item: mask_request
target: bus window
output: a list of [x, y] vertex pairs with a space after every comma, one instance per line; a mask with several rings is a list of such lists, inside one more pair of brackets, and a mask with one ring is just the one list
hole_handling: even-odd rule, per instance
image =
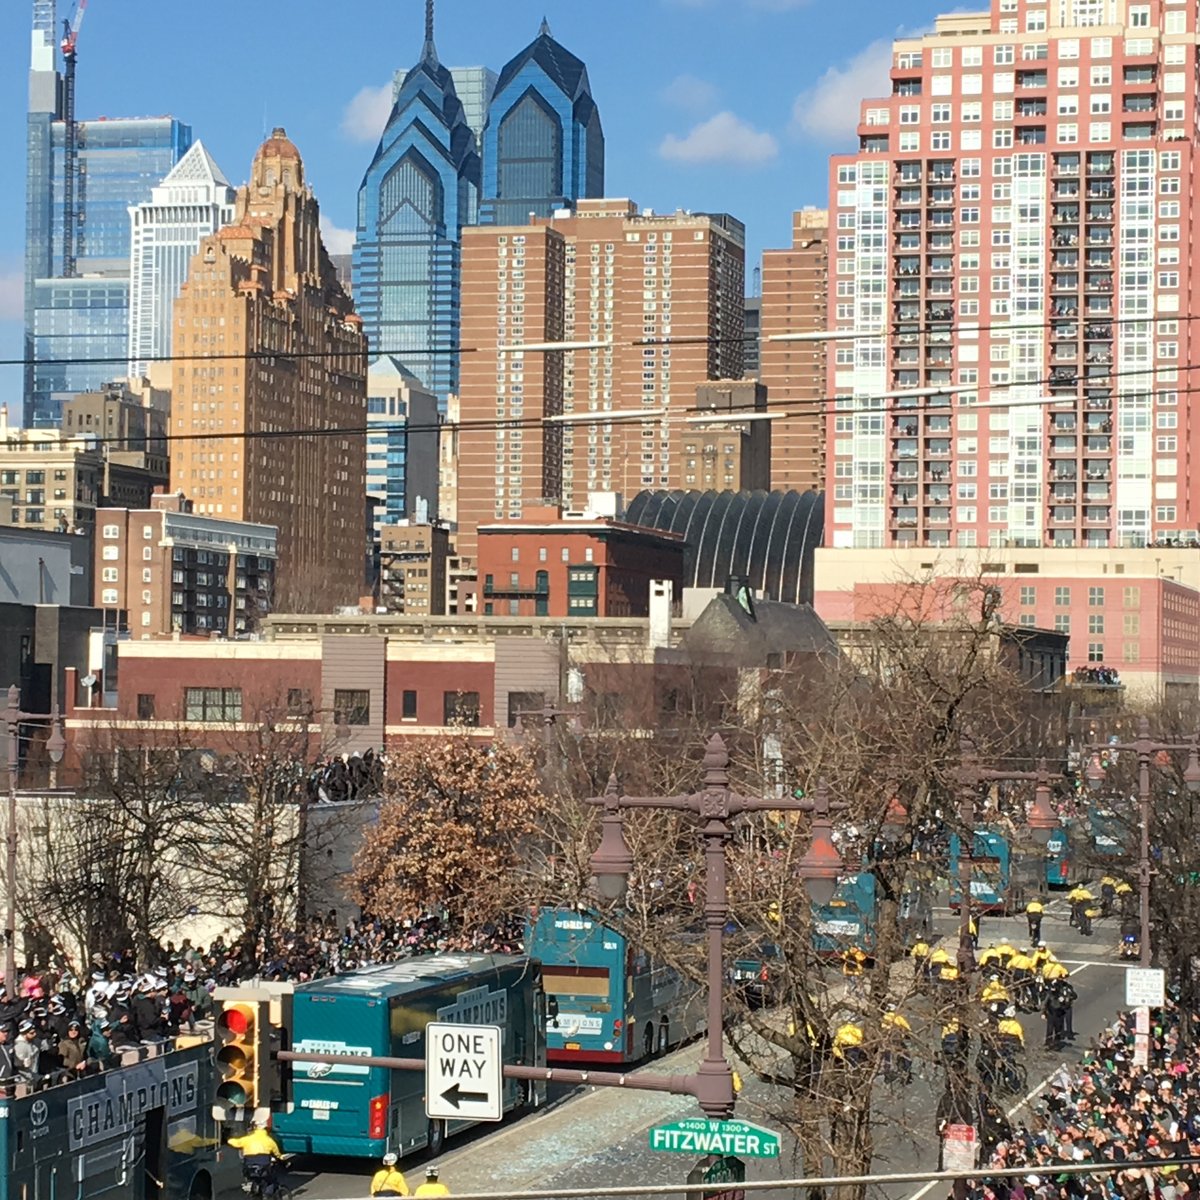
[[543, 970], [543, 990], [547, 995], [586, 996], [607, 999], [609, 994], [609, 972], [607, 968], [592, 968], [557, 966]]

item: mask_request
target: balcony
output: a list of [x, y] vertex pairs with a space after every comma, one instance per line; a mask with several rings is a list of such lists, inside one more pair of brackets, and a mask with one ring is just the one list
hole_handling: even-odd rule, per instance
[[898, 190], [896, 200], [897, 206], [919, 206], [922, 202], [922, 193], [920, 188], [910, 188], [906, 187]]
[[1075, 299], [1069, 296], [1063, 296], [1051, 302], [1050, 315], [1057, 318], [1066, 317], [1074, 317], [1078, 315], [1078, 305]]
[[1114, 176], [1114, 157], [1110, 152], [1088, 154], [1087, 173], [1089, 178], [1109, 176]]
[[1107, 462], [1092, 460], [1085, 460], [1084, 480], [1088, 482], [1111, 482], [1112, 478], [1111, 468]]
[[941, 232], [930, 232], [927, 238], [927, 247], [929, 251], [952, 251], [954, 247], [954, 237], [953, 233]]
[[1052, 224], [1078, 224], [1080, 215], [1080, 209], [1078, 205], [1064, 205], [1054, 204], [1052, 212]]
[[951, 444], [949, 439], [929, 439], [926, 444], [926, 457], [929, 459], [949, 459], [951, 454]]
[[1059, 249], [1051, 256], [1051, 270], [1077, 270], [1079, 265], [1079, 255], [1077, 250], [1065, 249]]
[[1053, 456], [1074, 455], [1077, 449], [1077, 439], [1073, 436], [1058, 435], [1052, 437], [1049, 453]]
[[1045, 89], [1048, 83], [1048, 73], [1044, 70], [1021, 70], [1016, 73], [1016, 85], [1018, 89], [1026, 89], [1030, 90]]
[[916, 486], [909, 488], [894, 488], [892, 494], [891, 501], [893, 505], [914, 505], [917, 499], [918, 493]]
[[1107, 435], [1112, 433], [1113, 429], [1112, 418], [1101, 412], [1085, 414], [1084, 433], [1102, 434]]
[[1113, 333], [1112, 325], [1108, 323], [1088, 323], [1085, 327], [1085, 341], [1111, 341]]
[[941, 186], [932, 186], [929, 191], [929, 205], [935, 207], [944, 207], [953, 206], [955, 199], [954, 188]]
[[1079, 285], [1079, 273], [1061, 273], [1051, 275], [1051, 292], [1077, 292]]
[[1074, 525], [1076, 522], [1076, 512], [1074, 508], [1069, 506], [1052, 507], [1049, 515], [1049, 519], [1052, 524], [1069, 524]]
[[1156, 97], [1152, 94], [1131, 94], [1124, 97], [1121, 111], [1128, 113], [1142, 113], [1153, 112], [1156, 106]]
[[1053, 166], [1052, 177], [1057, 180], [1075, 178], [1079, 176], [1081, 165], [1079, 156], [1075, 154], [1058, 156]]
[[1092, 454], [1099, 453], [1105, 454], [1111, 452], [1111, 435], [1088, 435], [1085, 439], [1085, 443], [1084, 448], [1086, 453]]
[[1078, 475], [1076, 465], [1072, 462], [1052, 464], [1051, 479], [1054, 483], [1066, 482], [1073, 483], [1077, 481]]
[[917, 421], [913, 420], [898, 420], [894, 422], [891, 435], [895, 438], [916, 438], [919, 426]]
[[1094, 503], [1107, 502], [1111, 500], [1111, 487], [1106, 483], [1089, 483], [1085, 485], [1084, 496], [1085, 503]]
[[1042, 117], [1046, 116], [1048, 109], [1046, 100], [1041, 98], [1022, 98], [1016, 101], [1015, 114], [1017, 118], [1034, 117]]
[[1065, 227], [1056, 230], [1051, 239], [1053, 248], [1069, 248], [1078, 246], [1079, 242], [1079, 236], [1077, 231], [1069, 227]]
[[935, 275], [949, 275], [953, 273], [953, 259], [949, 256], [939, 256], [930, 256], [928, 260], [928, 269], [930, 274]]
[[1050, 360], [1051, 365], [1075, 364], [1078, 360], [1078, 351], [1073, 342], [1053, 345]]
[[1107, 506], [1092, 506], [1084, 508], [1084, 521], [1085, 525], [1095, 525], [1102, 524], [1106, 525], [1110, 522], [1111, 516], [1111, 509]]
[[1075, 433], [1077, 429], [1077, 419], [1075, 413], [1055, 413], [1052, 417], [1050, 430], [1054, 433]]
[[1095, 222], [1112, 223], [1114, 214], [1113, 203], [1104, 201], [1089, 201], [1086, 207], [1086, 218], [1089, 223]]
[[926, 487], [925, 496], [925, 502], [928, 504], [948, 504], [950, 501], [950, 488], [948, 484], [931, 484]]
[[1065, 200], [1080, 197], [1081, 187], [1078, 180], [1055, 182], [1052, 194], [1052, 200]]
[[930, 508], [926, 510], [925, 519], [925, 524], [930, 527], [948, 527], [950, 523], [950, 509], [946, 507], [944, 508]]
[[1051, 502], [1059, 504], [1073, 504], [1077, 496], [1077, 489], [1073, 483], [1052, 483], [1050, 494]]
[[903, 440], [895, 442], [892, 449], [892, 458], [901, 460], [910, 459], [916, 460], [918, 451], [916, 441]]
[[1073, 341], [1077, 339], [1079, 326], [1074, 322], [1067, 323], [1056, 323], [1051, 326], [1051, 336], [1052, 340], [1066, 340]]
[[1089, 292], [1111, 292], [1113, 289], [1113, 282], [1111, 274], [1094, 274], [1090, 273], [1086, 276], [1085, 283], [1085, 289]]

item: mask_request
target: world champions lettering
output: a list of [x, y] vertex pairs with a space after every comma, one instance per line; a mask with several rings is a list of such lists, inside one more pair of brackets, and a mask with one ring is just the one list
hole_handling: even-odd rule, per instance
[[170, 1116], [196, 1109], [199, 1091], [198, 1064], [192, 1063], [167, 1070], [161, 1063], [149, 1062], [134, 1068], [115, 1071], [103, 1078], [104, 1086], [68, 1101], [67, 1112], [69, 1144], [72, 1149], [82, 1148], [130, 1131], [137, 1119], [149, 1110], [163, 1107]]

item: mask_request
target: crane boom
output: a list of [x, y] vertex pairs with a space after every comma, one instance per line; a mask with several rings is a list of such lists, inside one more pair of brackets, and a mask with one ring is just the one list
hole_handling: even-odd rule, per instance
[[76, 208], [76, 185], [78, 173], [78, 133], [75, 112], [75, 84], [78, 35], [87, 5], [87, 0], [78, 0], [72, 19], [64, 22], [64, 34], [61, 45], [64, 62], [63, 96], [64, 146], [63, 211], [63, 256], [62, 272], [65, 277], [73, 277], [76, 273], [76, 235], [81, 220]]

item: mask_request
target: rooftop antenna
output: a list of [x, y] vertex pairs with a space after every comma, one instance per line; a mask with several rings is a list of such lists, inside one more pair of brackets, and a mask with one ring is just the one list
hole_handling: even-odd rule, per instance
[[539, 29], [539, 35], [551, 36], [551, 30], [547, 18], [543, 16]]

